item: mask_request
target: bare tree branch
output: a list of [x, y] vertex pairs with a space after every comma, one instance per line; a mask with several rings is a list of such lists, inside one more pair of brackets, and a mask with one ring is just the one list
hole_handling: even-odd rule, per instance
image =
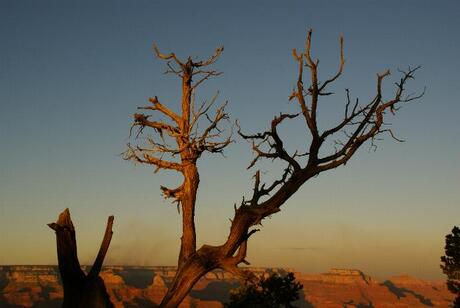
[[148, 118], [151, 117], [147, 115], [136, 113], [134, 115], [134, 121], [133, 126], [139, 126], [143, 127], [147, 126], [155, 129], [158, 131], [166, 131], [170, 136], [175, 138], [176, 137], [180, 136], [181, 133], [178, 127], [174, 127], [170, 125], [163, 122], [153, 121], [149, 121]]
[[[283, 142], [278, 134], [277, 127], [279, 125], [286, 119], [292, 119], [298, 116], [298, 114], [280, 114], [279, 116], [275, 116], [271, 123], [271, 127], [270, 131], [267, 131], [253, 135], [247, 135], [241, 132], [241, 129], [238, 130], [239, 135], [244, 139], [252, 141], [252, 148], [256, 155], [256, 156], [250, 164], [247, 169], [251, 168], [256, 163], [259, 158], [269, 158], [273, 159], [278, 158], [284, 160], [296, 170], [300, 169], [300, 166], [296, 160], [290, 155], [287, 152], [284, 148]], [[270, 151], [268, 152], [263, 151], [260, 147], [265, 144], [268, 144]], [[257, 139], [263, 139], [260, 143], [257, 144], [253, 141]]]
[[157, 97], [156, 96], [152, 98], [149, 98], [149, 103], [150, 101], [153, 105], [154, 106], [150, 106], [138, 107], [138, 109], [151, 110], [157, 110], [167, 116], [176, 123], [179, 124], [181, 119], [180, 118], [177, 114], [164, 105], [159, 102]]
[[329, 84], [333, 82], [340, 77], [343, 71], [344, 66], [345, 62], [344, 55], [344, 49], [343, 47], [344, 43], [343, 36], [340, 36], [339, 43], [340, 41], [340, 62], [338, 72], [331, 78], [323, 82], [323, 84], [319, 87], [318, 91], [320, 95], [325, 95], [321, 93]]
[[194, 73], [195, 75], [198, 74], [202, 74], [205, 76], [193, 84], [192, 89], [193, 89], [197, 88], [200, 84], [212, 77], [216, 77], [222, 75], [222, 73], [221, 72], [213, 71], [198, 71]]
[[181, 68], [184, 67], [184, 63], [183, 63], [176, 57], [175, 53], [164, 54], [160, 52], [156, 44], [153, 44], [153, 49], [157, 57], [164, 60], [168, 60], [173, 59]]
[[217, 48], [216, 49], [213, 55], [206, 60], [197, 62], [195, 63], [194, 64], [195, 67], [201, 67], [208, 66], [213, 64], [217, 61], [224, 49], [224, 48], [225, 47], [221, 46]]
[[106, 228], [102, 243], [101, 244], [98, 254], [90, 271], [88, 275], [90, 277], [94, 277], [98, 276], [102, 268], [103, 262], [107, 253], [111, 240], [113, 233], [112, 228], [113, 224], [114, 216], [109, 216], [108, 219]]
[[139, 148], [135, 149], [128, 143], [128, 149], [125, 151], [123, 156], [125, 160], [132, 160], [144, 164], [148, 164], [156, 166], [157, 170], [160, 169], [165, 169], [174, 170], [178, 171], [183, 172], [183, 165], [178, 163], [172, 162], [157, 158], [146, 153]]

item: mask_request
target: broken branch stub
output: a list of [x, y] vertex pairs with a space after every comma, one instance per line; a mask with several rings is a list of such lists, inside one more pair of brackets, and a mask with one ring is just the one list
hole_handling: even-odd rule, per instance
[[69, 210], [65, 209], [59, 216], [56, 222], [47, 225], [56, 232], [56, 240], [59, 270], [64, 290], [63, 308], [110, 308], [114, 307], [107, 292], [104, 282], [99, 275], [105, 257], [109, 247], [113, 232], [112, 228], [114, 217], [110, 216], [108, 220], [105, 233], [98, 254], [92, 267], [88, 275], [82, 270], [77, 253], [77, 246], [75, 230], [70, 214]]

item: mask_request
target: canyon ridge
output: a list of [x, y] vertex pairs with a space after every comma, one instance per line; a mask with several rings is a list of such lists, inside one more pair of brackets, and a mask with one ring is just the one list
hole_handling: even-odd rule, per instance
[[[454, 297], [448, 290], [444, 281], [427, 281], [404, 275], [396, 276], [380, 281], [356, 269], [331, 269], [328, 273], [314, 274], [303, 274], [287, 268], [267, 268], [249, 267], [255, 274], [268, 276], [272, 273], [283, 274], [294, 271], [296, 279], [303, 285], [299, 300], [294, 304], [298, 307], [319, 307], [332, 308], [355, 307], [360, 308], [401, 307], [448, 307]], [[10, 308], [15, 307], [60, 307], [63, 295], [57, 266], [17, 265], [19, 266], [0, 266], [0, 307]], [[126, 266], [106, 266], [101, 273], [112, 301], [117, 308], [126, 307], [138, 308], [155, 306], [159, 304], [174, 276], [176, 268], [171, 266], [154, 266], [148, 267]], [[193, 307], [221, 308], [228, 299], [229, 291], [239, 285], [234, 277], [222, 271], [213, 271], [201, 279], [179, 307]], [[86, 272], [89, 267], [82, 267]]]

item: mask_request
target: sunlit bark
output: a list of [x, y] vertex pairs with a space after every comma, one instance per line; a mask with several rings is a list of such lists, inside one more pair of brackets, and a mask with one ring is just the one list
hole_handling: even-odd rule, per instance
[[[169, 121], [149, 121], [149, 114], [135, 114], [132, 128], [138, 127], [136, 137], [140, 136], [146, 127], [154, 128], [158, 139], [147, 138], [147, 145], [133, 147], [130, 143], [124, 157], [139, 163], [152, 165], [157, 170], [162, 169], [180, 172], [184, 178], [182, 184], [173, 189], [161, 187], [164, 196], [173, 200], [181, 210], [183, 226], [177, 272], [172, 284], [162, 302], [160, 307], [177, 307], [198, 280], [208, 272], [218, 268], [229, 272], [245, 280], [255, 279], [252, 274], [239, 267], [241, 263], [246, 264], [247, 240], [259, 229], [254, 229], [264, 218], [280, 211], [281, 206], [305, 183], [322, 172], [345, 165], [362, 145], [367, 142], [374, 148], [377, 137], [385, 133], [398, 140], [384, 122], [389, 112], [394, 115], [401, 104], [420, 98], [423, 94], [404, 96], [406, 85], [418, 68], [401, 71], [402, 77], [396, 84], [396, 89], [390, 99], [384, 99], [382, 93], [382, 83], [390, 74], [389, 70], [376, 76], [376, 95], [366, 104], [352, 103], [348, 89], [346, 93], [344, 116], [336, 125], [323, 131], [318, 128], [318, 108], [321, 97], [334, 94], [328, 89], [343, 73], [345, 61], [343, 39], [340, 37], [340, 53], [338, 70], [333, 76], [321, 82], [318, 77], [319, 60], [311, 57], [312, 32], [308, 31], [304, 52], [293, 51], [294, 60], [298, 63], [296, 87], [288, 99], [297, 102], [299, 109], [298, 114], [281, 114], [273, 118], [268, 131], [246, 135], [238, 128], [239, 135], [250, 142], [255, 155], [248, 168], [252, 168], [262, 159], [278, 160], [286, 164], [279, 178], [270, 184], [263, 183], [260, 172], [255, 171], [253, 193], [250, 199], [244, 199], [235, 210], [227, 240], [217, 246], [204, 245], [197, 250], [194, 217], [199, 180], [197, 161], [203, 152], [220, 153], [232, 142], [231, 131], [225, 139], [219, 139], [224, 132], [219, 126], [222, 121], [228, 119], [224, 105], [216, 110], [214, 116], [208, 115], [217, 95], [197, 108], [194, 101], [194, 93], [197, 87], [209, 78], [221, 74], [206, 67], [216, 62], [224, 48], [218, 48], [208, 60], [195, 62], [190, 57], [184, 62], [173, 53], [163, 54], [154, 46], [157, 57], [167, 61], [168, 73], [177, 75], [181, 80], [181, 111], [178, 115], [155, 97], [150, 99], [151, 105], [138, 109], [154, 111], [166, 117]], [[300, 116], [306, 123], [305, 150], [288, 153], [278, 132], [278, 126]], [[335, 151], [322, 155], [325, 142], [332, 139]], [[204, 116], [209, 122], [202, 131], [198, 129], [198, 120]], [[174, 147], [167, 142], [165, 137], [174, 141]], [[309, 78], [304, 76], [304, 70], [308, 71]]]

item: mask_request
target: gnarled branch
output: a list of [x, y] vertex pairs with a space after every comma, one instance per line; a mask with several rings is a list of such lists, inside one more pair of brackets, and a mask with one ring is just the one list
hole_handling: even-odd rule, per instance
[[[240, 129], [239, 134], [245, 139], [251, 141], [255, 157], [249, 165], [250, 168], [260, 159], [281, 159], [288, 163], [280, 179], [273, 181], [272, 185], [261, 184], [260, 171], [256, 171], [252, 197], [249, 201], [243, 200], [239, 208], [235, 208], [235, 212], [227, 241], [219, 249], [225, 254], [233, 254], [239, 249], [244, 253], [247, 243], [243, 241], [249, 229], [253, 226], [259, 224], [265, 218], [279, 211], [281, 206], [306, 182], [322, 172], [345, 164], [366, 141], [372, 141], [381, 133], [388, 132], [393, 136], [392, 130], [382, 128], [384, 124], [385, 111], [390, 110], [393, 114], [397, 109], [396, 105], [422, 97], [424, 92], [407, 96], [403, 95], [407, 81], [413, 78], [418, 67], [404, 72], [400, 82], [396, 84], [396, 91], [394, 97], [389, 100], [382, 100], [382, 81], [390, 74], [389, 70], [377, 75], [377, 85], [375, 98], [365, 105], [360, 107], [358, 99], [352, 108], [348, 88], [344, 119], [335, 126], [320, 134], [316, 124], [319, 96], [333, 94], [329, 92], [322, 92], [342, 74], [344, 66], [343, 45], [343, 38], [340, 39], [341, 58], [338, 73], [320, 85], [317, 75], [318, 60], [313, 60], [311, 56], [311, 31], [309, 31], [306, 42], [306, 50], [301, 54], [294, 50], [293, 55], [299, 66], [296, 90], [291, 95], [289, 100], [296, 99], [312, 136], [309, 152], [299, 155], [295, 152], [292, 156], [284, 150], [283, 143], [275, 128], [285, 119], [290, 119], [296, 116], [279, 115], [271, 123], [271, 130], [251, 135], [242, 134]], [[335, 153], [318, 159], [318, 153], [326, 138], [349, 126], [354, 128], [351, 133], [344, 132], [349, 139], [345, 142], [336, 142], [343, 147]], [[304, 88], [303, 76], [304, 58], [307, 67], [310, 71], [310, 85], [307, 92]], [[305, 155], [309, 156], [306, 165], [302, 165], [296, 158]], [[260, 148], [266, 144], [269, 150], [265, 151]], [[261, 196], [270, 196], [262, 201]], [[230, 269], [233, 273], [237, 273], [236, 269]], [[307, 105], [307, 97], [311, 99]]]

